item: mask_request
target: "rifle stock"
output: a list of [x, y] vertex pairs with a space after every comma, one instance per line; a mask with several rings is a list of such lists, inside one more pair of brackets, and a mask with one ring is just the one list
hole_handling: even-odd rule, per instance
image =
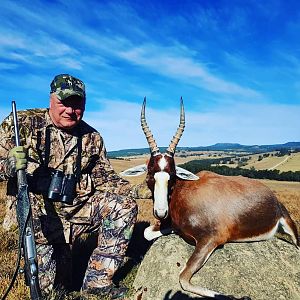
[[[19, 245], [23, 251], [24, 262], [25, 262], [24, 266], [25, 282], [29, 286], [31, 299], [36, 300], [42, 299], [41, 296], [41, 292], [38, 279], [38, 266], [37, 259], [36, 246], [34, 236], [31, 207], [30, 202], [28, 191], [28, 186], [27, 181], [26, 174], [25, 170], [18, 170], [17, 173], [18, 190], [17, 201], [17, 216], [19, 227]], [[20, 141], [18, 121], [17, 114], [16, 105], [15, 101], [12, 101], [12, 111], [14, 124], [15, 140], [16, 146], [20, 146]]]

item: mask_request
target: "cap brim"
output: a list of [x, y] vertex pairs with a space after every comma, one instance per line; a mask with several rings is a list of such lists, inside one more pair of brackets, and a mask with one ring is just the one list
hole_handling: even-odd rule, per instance
[[67, 99], [71, 97], [75, 97], [74, 96], [78, 97], [82, 99], [85, 99], [85, 97], [82, 93], [74, 91], [70, 91], [70, 89], [67, 93], [61, 92], [63, 91], [55, 92], [55, 93], [59, 99], [59, 100], [63, 102]]

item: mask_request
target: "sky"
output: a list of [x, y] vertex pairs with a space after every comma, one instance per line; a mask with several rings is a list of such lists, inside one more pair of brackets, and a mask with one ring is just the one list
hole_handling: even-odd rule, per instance
[[16, 100], [18, 110], [49, 106], [50, 83], [56, 74], [67, 73], [83, 80], [86, 86], [87, 101], [84, 120], [100, 132], [103, 137], [108, 151], [132, 148], [149, 147], [140, 126], [140, 113], [143, 97], [147, 97], [146, 117], [158, 146], [168, 146], [179, 124], [180, 97], [183, 98], [186, 116], [186, 128], [178, 146], [205, 146], [217, 143], [238, 143], [247, 145], [262, 144], [277, 144], [300, 140], [300, 13], [299, 2], [290, 0], [248, 1], [224, 0], [174, 1], [106, 1], [102, 0], [40, 1], [34, 0], [12, 1], [0, 0], [0, 117], [1, 121], [11, 112], [11, 100]]

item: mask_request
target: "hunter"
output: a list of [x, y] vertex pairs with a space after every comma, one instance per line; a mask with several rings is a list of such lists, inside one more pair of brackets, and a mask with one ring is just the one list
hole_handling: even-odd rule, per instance
[[90, 257], [81, 288], [82, 294], [109, 295], [112, 299], [124, 297], [127, 288], [115, 286], [112, 281], [113, 276], [118, 268], [123, 262], [126, 250], [131, 237], [137, 214], [137, 206], [132, 196], [130, 184], [116, 174], [107, 157], [103, 139], [97, 131], [82, 120], [86, 103], [85, 85], [82, 81], [68, 74], [61, 74], [56, 76], [51, 83], [50, 98], [50, 105], [48, 109], [30, 109], [18, 112], [18, 116], [20, 127], [21, 146], [15, 148], [12, 115], [8, 116], [0, 126], [0, 180], [8, 180], [7, 187], [9, 210], [15, 210], [16, 178], [17, 170], [26, 169], [29, 193], [33, 217], [33, 222], [38, 259], [38, 267], [41, 290], [48, 294], [54, 287], [63, 287], [68, 290], [72, 290], [72, 244], [82, 233], [97, 233], [97, 245]]

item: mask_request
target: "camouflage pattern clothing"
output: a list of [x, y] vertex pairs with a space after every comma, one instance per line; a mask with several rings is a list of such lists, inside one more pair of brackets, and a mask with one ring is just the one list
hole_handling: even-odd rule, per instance
[[[35, 235], [39, 257], [39, 270], [43, 288], [50, 287], [54, 284], [55, 271], [55, 257], [59, 257], [59, 248], [55, 244], [72, 244], [81, 233], [95, 231], [99, 232], [98, 244], [91, 257], [85, 276], [83, 288], [94, 287], [101, 287], [111, 283], [111, 277], [122, 261], [136, 220], [137, 210], [136, 204], [132, 197], [129, 183], [115, 173], [106, 155], [106, 150], [102, 138], [98, 132], [83, 121], [82, 121], [70, 132], [63, 131], [54, 126], [49, 115], [48, 109], [34, 109], [18, 112], [21, 142], [28, 150], [28, 159], [27, 172]], [[81, 154], [80, 179], [76, 186], [76, 196], [72, 205], [51, 201], [45, 196], [45, 192], [48, 188], [52, 170], [61, 170], [66, 174], [76, 174], [76, 157]], [[7, 161], [8, 153], [14, 146], [14, 138], [12, 117], [11, 115], [3, 121], [0, 127], [0, 180], [8, 180], [8, 194], [12, 200], [16, 192], [14, 179], [8, 176], [9, 172]], [[50, 151], [49, 155], [47, 155], [47, 131], [49, 137]], [[9, 209], [14, 209], [12, 204]]]

